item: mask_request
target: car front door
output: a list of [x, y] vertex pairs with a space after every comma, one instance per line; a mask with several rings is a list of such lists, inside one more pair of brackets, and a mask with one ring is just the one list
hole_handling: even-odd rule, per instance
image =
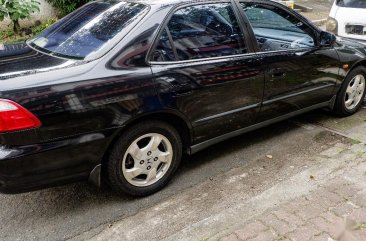
[[257, 52], [261, 60], [265, 77], [265, 85], [263, 105], [258, 121], [264, 121], [275, 117], [279, 117], [291, 113], [295, 113], [299, 111], [309, 109], [326, 104], [333, 97], [339, 69], [339, 60], [336, 51], [330, 47], [320, 47], [318, 43], [318, 34], [319, 30], [307, 23], [305, 20], [289, 11], [286, 7], [277, 3], [265, 2], [241, 1], [240, 5], [244, 11], [245, 15], [251, 26], [257, 43]]
[[175, 10], [166, 24], [162, 28], [155, 47], [151, 55], [151, 66], [155, 81], [159, 84], [159, 90], [162, 101], [167, 108], [177, 109], [191, 121], [196, 137], [195, 142], [202, 142], [253, 124], [260, 109], [263, 95], [264, 81], [264, 75], [261, 71], [260, 64], [252, 50], [250, 43], [246, 41], [247, 31], [239, 24], [237, 7], [235, 9], [230, 1], [212, 1], [214, 2], [197, 3], [181, 7]]

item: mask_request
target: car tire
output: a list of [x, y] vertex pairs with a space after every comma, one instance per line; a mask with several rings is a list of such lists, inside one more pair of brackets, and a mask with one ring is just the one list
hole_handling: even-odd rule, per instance
[[150, 121], [138, 123], [124, 132], [113, 148], [109, 157], [106, 169], [109, 183], [115, 191], [126, 193], [132, 196], [145, 196], [150, 195], [162, 189], [170, 180], [179, 166], [182, 156], [182, 143], [181, 138], [177, 130], [170, 125], [160, 121]]
[[343, 83], [341, 88], [337, 96], [334, 108], [334, 113], [340, 116], [346, 117], [352, 115], [357, 112], [360, 108], [364, 100], [366, 92], [366, 68], [361, 66], [351, 71], [348, 75]]

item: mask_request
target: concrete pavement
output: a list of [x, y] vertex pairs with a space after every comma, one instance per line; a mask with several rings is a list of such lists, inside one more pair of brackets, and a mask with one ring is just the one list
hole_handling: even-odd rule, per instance
[[[143, 210], [137, 214], [105, 227], [103, 231], [89, 236], [85, 234], [77, 237], [73, 240], [81, 240], [87, 238], [94, 240], [199, 240], [314, 240], [365, 240], [366, 217], [365, 200], [366, 147], [363, 143], [350, 137], [354, 134], [351, 130], [357, 130], [358, 135], [366, 134], [365, 122], [366, 118], [366, 108], [351, 118], [338, 118], [326, 116], [323, 112], [315, 112], [287, 122], [299, 126], [300, 132], [310, 134], [310, 139], [304, 140], [300, 133], [291, 132], [283, 133], [289, 139], [279, 145], [268, 146], [267, 153], [244, 165], [208, 179], [204, 182], [154, 206]], [[335, 119], [343, 123], [338, 130], [332, 131], [335, 126], [330, 125]], [[237, 157], [245, 159], [244, 155]]]
[[304, 5], [304, 6], [313, 8], [313, 11], [309, 12], [304, 12], [300, 14], [302, 14], [309, 19], [317, 21], [322, 20], [324, 20], [328, 18], [330, 10], [334, 1], [332, 0], [295, 0], [295, 2]]

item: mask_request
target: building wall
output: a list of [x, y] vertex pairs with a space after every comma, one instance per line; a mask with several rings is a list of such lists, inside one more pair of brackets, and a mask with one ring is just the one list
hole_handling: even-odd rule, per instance
[[[20, 22], [22, 28], [25, 27], [27, 27], [33, 25], [35, 21], [39, 20], [41, 21], [46, 20], [50, 18], [54, 17], [58, 14], [57, 13], [53, 7], [45, 0], [38, 0], [41, 4], [40, 8], [40, 12], [37, 13], [33, 15], [33, 16], [29, 21], [28, 19], [22, 20]], [[1, 22], [0, 23], [0, 30], [2, 30], [7, 29], [12, 27], [11, 22], [11, 21], [7, 19]]]

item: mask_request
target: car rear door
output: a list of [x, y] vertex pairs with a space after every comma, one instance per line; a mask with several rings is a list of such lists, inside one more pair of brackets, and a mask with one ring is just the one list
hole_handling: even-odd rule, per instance
[[179, 7], [173, 11], [166, 24], [162, 26], [159, 36], [156, 41], [156, 45], [153, 49], [150, 63], [155, 80], [158, 84], [161, 98], [166, 108], [177, 109], [191, 121], [194, 129], [196, 138], [195, 142], [201, 142], [253, 124], [260, 109], [263, 95], [264, 77], [257, 59], [247, 35], [246, 29], [240, 25], [241, 18], [238, 21], [238, 9], [229, 1], [211, 1], [209, 2], [200, 2]]
[[262, 121], [299, 111], [313, 108], [319, 105], [323, 105], [330, 100], [334, 94], [335, 87], [339, 70], [339, 60], [336, 51], [331, 47], [319, 47], [318, 42], [317, 30], [303, 19], [292, 12], [284, 6], [277, 3], [258, 1], [240, 1], [240, 5], [244, 12], [247, 19], [253, 30], [257, 46], [257, 52], [262, 64], [263, 70], [265, 74], [265, 85], [263, 105], [258, 121]]

